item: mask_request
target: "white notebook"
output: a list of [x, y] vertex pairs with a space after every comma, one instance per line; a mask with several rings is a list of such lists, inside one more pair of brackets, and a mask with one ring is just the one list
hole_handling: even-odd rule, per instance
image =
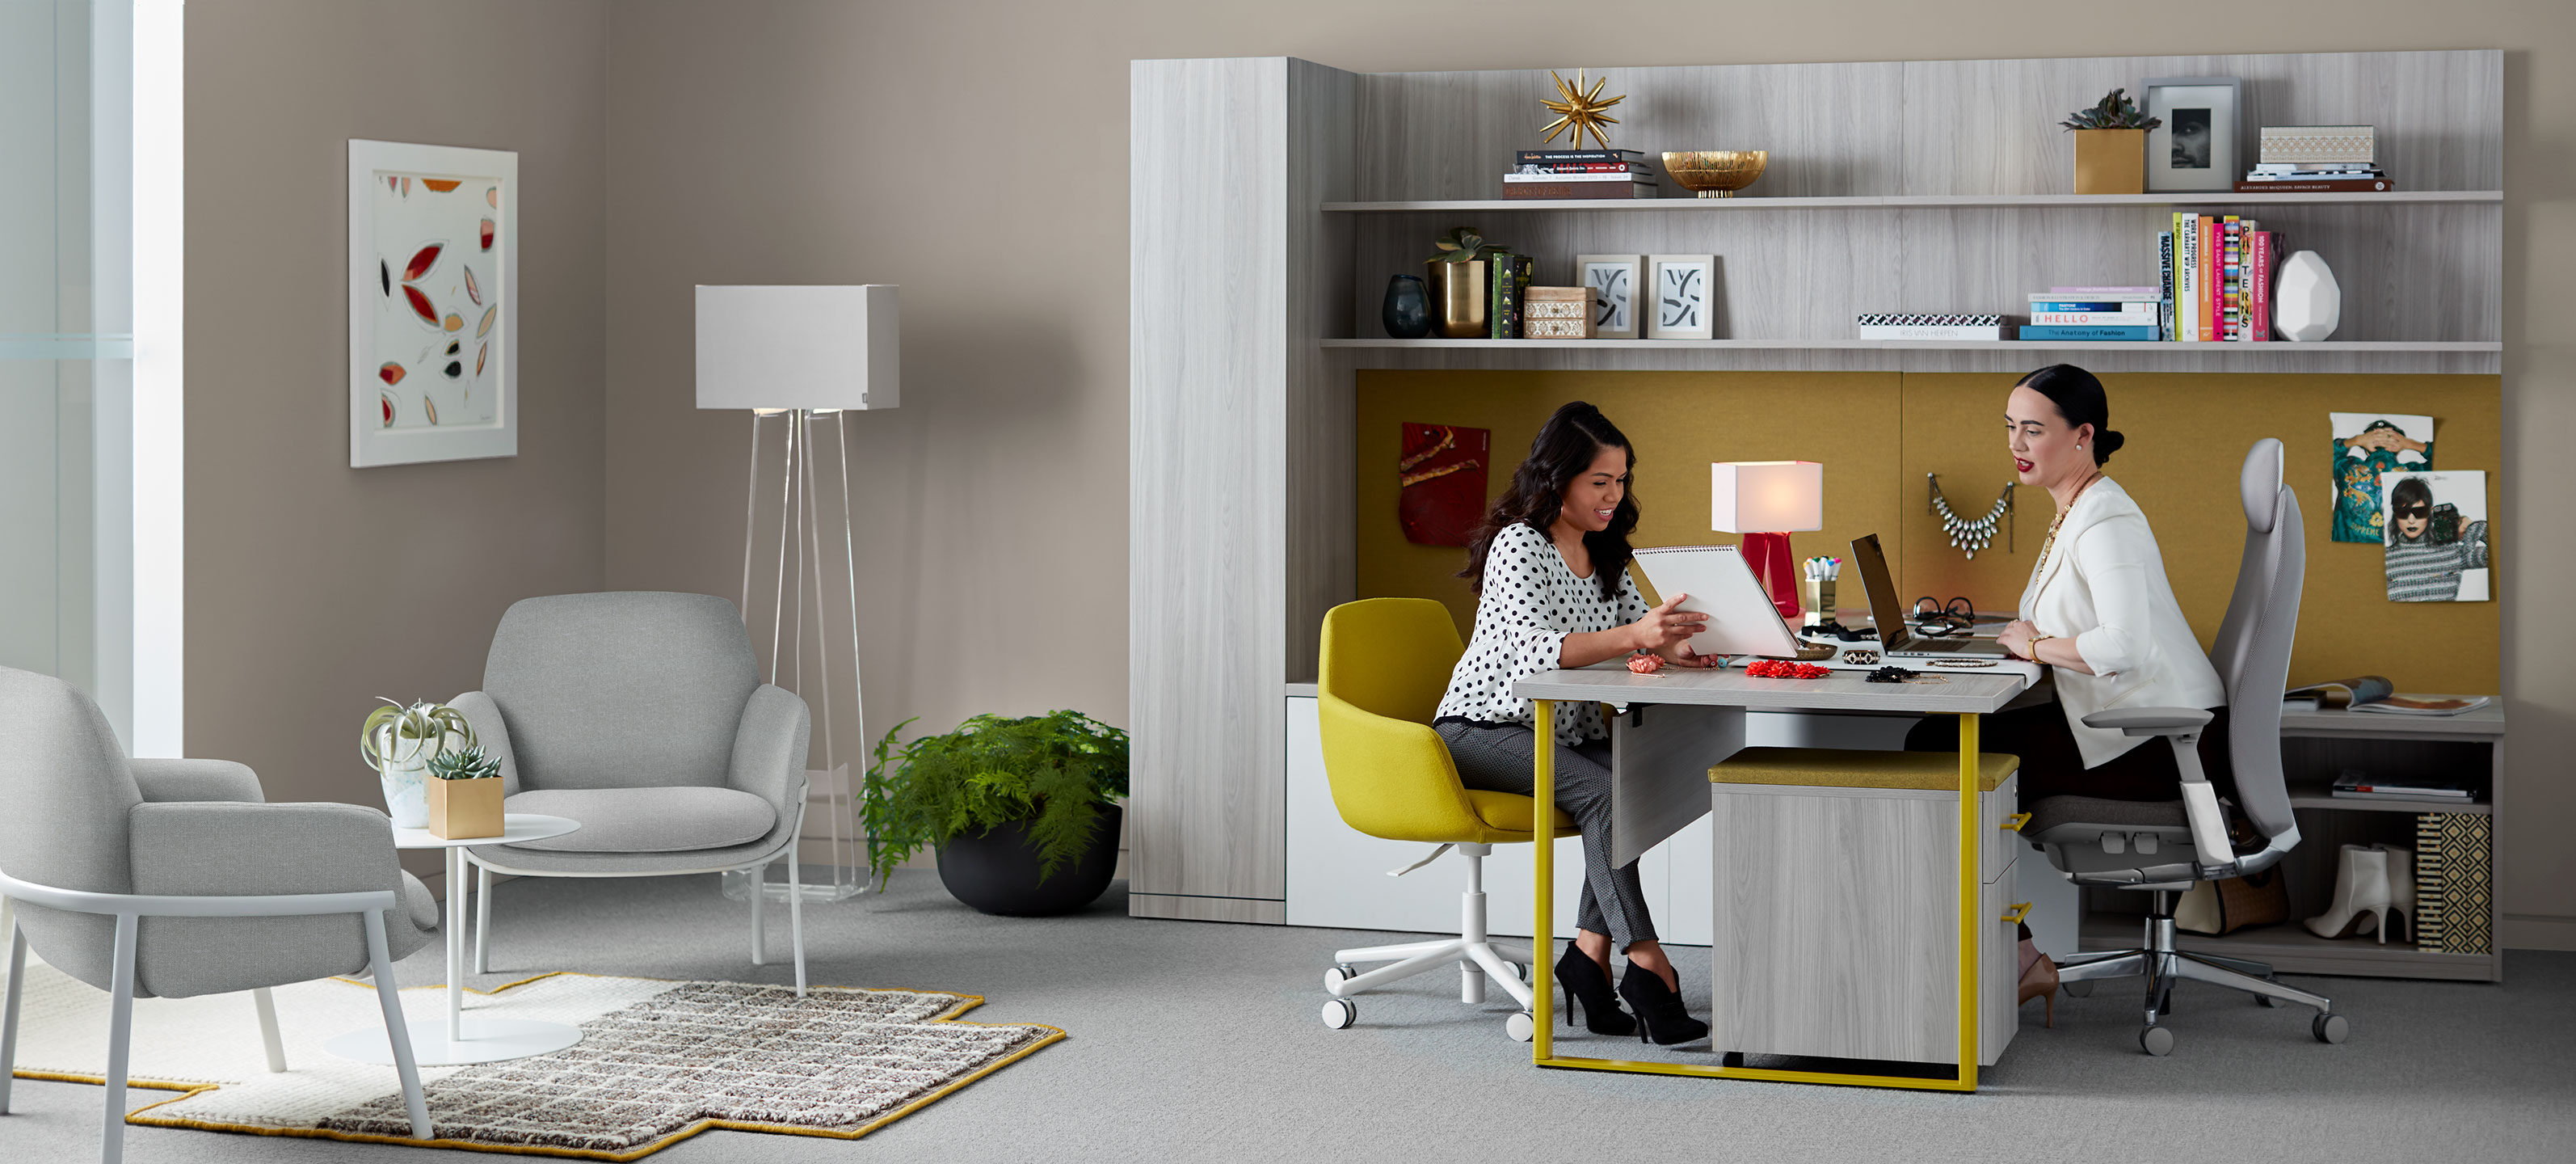
[[1695, 653], [1795, 658], [1800, 646], [1736, 546], [1680, 546], [1637, 549], [1634, 560], [1659, 596], [1688, 595], [1677, 610], [1710, 615], [1706, 629], [1692, 638], [1690, 644]]

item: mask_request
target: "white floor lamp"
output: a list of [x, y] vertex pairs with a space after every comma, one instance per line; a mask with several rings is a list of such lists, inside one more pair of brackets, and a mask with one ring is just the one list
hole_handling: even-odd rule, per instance
[[[814, 448], [818, 428], [834, 435], [841, 520], [839, 551], [850, 634], [849, 689], [859, 756], [868, 746], [858, 662], [856, 579], [847, 454], [849, 411], [893, 409], [899, 403], [897, 287], [890, 285], [824, 286], [700, 286], [696, 287], [696, 395], [698, 408], [751, 411], [752, 445], [747, 496], [741, 613], [751, 628], [755, 542], [766, 543], [758, 517], [762, 495], [773, 490], [778, 502], [769, 681], [803, 694], [805, 587], [810, 573], [817, 615], [818, 699], [809, 699], [817, 719], [804, 834], [826, 842], [831, 867], [803, 877], [806, 900], [838, 900], [860, 893], [867, 881], [869, 855], [857, 812], [856, 782], [834, 731], [830, 618], [837, 596], [825, 588], [826, 551]], [[774, 487], [760, 473], [764, 427], [781, 427], [784, 454]], [[749, 894], [748, 874], [726, 873], [725, 894], [740, 900]], [[767, 896], [784, 900], [789, 886], [781, 879], [764, 885]], [[819, 834], [811, 821], [818, 793], [825, 822]]]

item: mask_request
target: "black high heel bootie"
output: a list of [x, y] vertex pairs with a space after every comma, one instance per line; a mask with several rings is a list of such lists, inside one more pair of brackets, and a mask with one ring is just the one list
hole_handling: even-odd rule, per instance
[[1569, 943], [1555, 967], [1554, 975], [1566, 995], [1565, 1021], [1570, 1028], [1574, 1023], [1574, 1013], [1579, 999], [1587, 1028], [1594, 1034], [1624, 1036], [1635, 1031], [1635, 1019], [1620, 1008], [1608, 976], [1594, 960]]
[[1641, 1040], [1663, 1045], [1687, 1043], [1707, 1037], [1709, 1025], [1689, 1015], [1680, 996], [1657, 974], [1630, 962], [1619, 980], [1618, 993], [1629, 1004], [1642, 1027]]

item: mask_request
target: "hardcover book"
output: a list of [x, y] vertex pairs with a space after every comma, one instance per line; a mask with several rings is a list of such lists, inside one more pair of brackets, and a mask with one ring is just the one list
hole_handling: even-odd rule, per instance
[[2018, 329], [2020, 340], [2075, 341], [2153, 341], [2159, 338], [2159, 329], [2152, 325], [2122, 326], [2048, 326], [2026, 325]]
[[1516, 182], [1506, 181], [1503, 186], [1502, 198], [1514, 200], [1583, 200], [1636, 198], [1651, 199], [1658, 196], [1658, 188], [1654, 183], [1589, 182], [1554, 181], [1540, 182]]
[[2233, 184], [2236, 193], [2290, 193], [2389, 192], [2395, 189], [2393, 181], [2386, 178], [2313, 180], [2302, 178], [2293, 180], [2268, 181], [2258, 180], [2240, 180]]

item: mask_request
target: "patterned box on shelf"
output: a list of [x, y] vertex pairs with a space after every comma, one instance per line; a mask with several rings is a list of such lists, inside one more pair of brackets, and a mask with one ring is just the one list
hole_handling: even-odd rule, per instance
[[2375, 126], [2263, 126], [2259, 132], [2259, 164], [2367, 164], [2375, 161]]
[[2415, 859], [2417, 910], [2414, 926], [2419, 951], [2486, 955], [2492, 951], [2491, 817], [2481, 813], [2426, 813], [2418, 815]]
[[1592, 290], [1584, 287], [1533, 287], [1524, 290], [1522, 338], [1534, 339], [1547, 338], [1595, 339]]

